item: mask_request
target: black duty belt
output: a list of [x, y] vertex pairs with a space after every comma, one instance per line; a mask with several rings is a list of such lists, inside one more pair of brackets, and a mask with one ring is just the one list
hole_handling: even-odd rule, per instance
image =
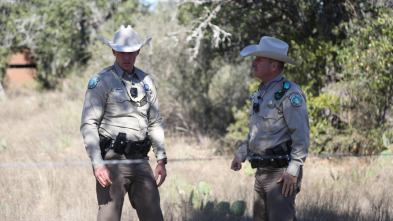
[[288, 166], [289, 160], [290, 162], [290, 158], [288, 155], [276, 156], [260, 156], [254, 155], [254, 158], [250, 159], [250, 161], [252, 168], [267, 167], [271, 166], [275, 168], [280, 168]]
[[266, 167], [271, 166], [275, 168], [279, 168], [286, 167], [289, 165], [290, 158], [291, 146], [290, 142], [285, 143], [287, 144], [280, 145], [266, 150], [266, 155], [264, 156], [257, 155], [252, 153], [251, 151], [249, 154], [249, 160], [251, 164], [252, 168]]
[[115, 140], [114, 139], [103, 136], [100, 135], [100, 145], [101, 153], [104, 159], [106, 153], [110, 150], [108, 149], [113, 149], [115, 153], [122, 154], [127, 154], [136, 157], [146, 157], [149, 151], [152, 144], [150, 137], [146, 136], [145, 140], [139, 141], [126, 140], [126, 134], [124, 133], [119, 133]]

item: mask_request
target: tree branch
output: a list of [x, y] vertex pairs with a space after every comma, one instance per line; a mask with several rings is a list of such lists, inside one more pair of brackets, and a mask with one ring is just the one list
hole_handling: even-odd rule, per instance
[[187, 38], [188, 42], [195, 38], [195, 45], [191, 50], [192, 54], [189, 60], [192, 61], [198, 56], [199, 50], [200, 45], [207, 28], [211, 28], [213, 32], [212, 43], [213, 41], [213, 47], [218, 47], [219, 43], [226, 40], [226, 39], [230, 41], [231, 34], [221, 29], [216, 25], [211, 22], [216, 16], [221, 9], [222, 5], [227, 3], [231, 1], [225, 0], [208, 0], [204, 1], [198, 0], [188, 0], [182, 2], [193, 3], [198, 4], [202, 2], [204, 3], [211, 2], [217, 2], [217, 5], [212, 12], [205, 6], [206, 14], [201, 17], [199, 24], [197, 28], [191, 31], [191, 34]]

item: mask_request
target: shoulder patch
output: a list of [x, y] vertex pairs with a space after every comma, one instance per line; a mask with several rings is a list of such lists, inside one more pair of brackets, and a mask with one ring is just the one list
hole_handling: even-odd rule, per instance
[[289, 98], [292, 106], [297, 107], [303, 106], [302, 105], [302, 98], [300, 94], [296, 92], [295, 92], [291, 94]]
[[88, 88], [88, 89], [92, 89], [95, 88], [99, 81], [99, 78], [96, 76], [95, 76], [89, 81]]

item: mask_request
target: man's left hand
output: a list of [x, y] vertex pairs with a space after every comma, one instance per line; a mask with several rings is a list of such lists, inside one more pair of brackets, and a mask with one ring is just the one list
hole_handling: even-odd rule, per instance
[[295, 193], [297, 186], [297, 177], [293, 176], [290, 174], [286, 172], [284, 172], [282, 176], [278, 181], [277, 179], [277, 183], [283, 182], [282, 193], [285, 197], [287, 197], [289, 193], [289, 197], [290, 196], [294, 193]]
[[158, 185], [157, 183], [157, 187], [160, 187], [163, 182], [164, 182], [167, 175], [165, 165], [166, 164], [162, 161], [158, 161], [158, 163], [155, 170], [155, 179], [157, 182], [159, 175], [160, 177], [160, 179]]

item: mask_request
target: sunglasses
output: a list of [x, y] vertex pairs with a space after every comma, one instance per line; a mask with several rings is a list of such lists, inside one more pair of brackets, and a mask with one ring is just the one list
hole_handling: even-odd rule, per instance
[[280, 89], [279, 91], [275, 93], [275, 99], [277, 99], [277, 100], [282, 98], [285, 93], [290, 87], [290, 83], [291, 82], [287, 81], [283, 83], [283, 87], [281, 91]]

